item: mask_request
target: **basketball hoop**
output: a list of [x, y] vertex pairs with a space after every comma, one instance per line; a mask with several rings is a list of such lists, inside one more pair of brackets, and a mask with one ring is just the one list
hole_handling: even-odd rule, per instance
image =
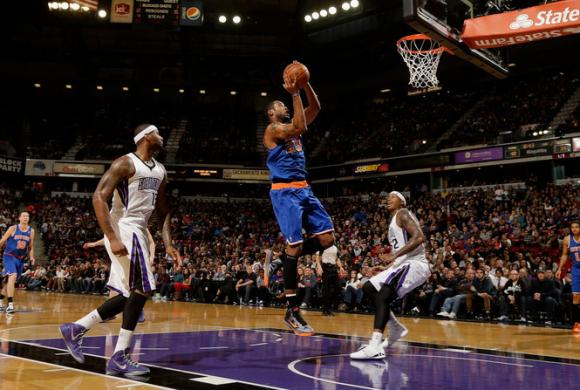
[[436, 73], [442, 53], [447, 49], [426, 35], [422, 34], [414, 34], [399, 39], [396, 44], [398, 50], [409, 69], [410, 77], [409, 85], [418, 90], [425, 90], [440, 89]]

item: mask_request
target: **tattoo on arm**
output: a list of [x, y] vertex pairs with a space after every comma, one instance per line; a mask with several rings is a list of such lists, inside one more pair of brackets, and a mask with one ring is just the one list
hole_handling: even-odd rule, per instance
[[407, 243], [396, 253], [396, 257], [402, 256], [414, 250], [425, 241], [424, 235], [420, 227], [414, 218], [413, 219], [408, 210], [404, 209], [397, 214], [397, 224], [403, 229], [409, 233], [410, 237]]

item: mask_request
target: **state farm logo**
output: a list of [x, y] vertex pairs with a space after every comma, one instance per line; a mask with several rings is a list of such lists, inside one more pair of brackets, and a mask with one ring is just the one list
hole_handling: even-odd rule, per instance
[[515, 21], [510, 24], [510, 29], [515, 30], [522, 28], [528, 28], [534, 25], [534, 21], [530, 20], [528, 15], [526, 14], [522, 14], [517, 16]]
[[130, 4], [124, 3], [120, 3], [115, 5], [115, 13], [118, 15], [123, 15], [121, 16], [129, 15], [131, 11], [131, 7]]
[[573, 22], [577, 22], [580, 18], [580, 9], [571, 9], [567, 7], [562, 11], [555, 11], [551, 10], [538, 12], [534, 19], [527, 14], [519, 14], [516, 18], [509, 26], [510, 30], [526, 29], [534, 26], [555, 25]]

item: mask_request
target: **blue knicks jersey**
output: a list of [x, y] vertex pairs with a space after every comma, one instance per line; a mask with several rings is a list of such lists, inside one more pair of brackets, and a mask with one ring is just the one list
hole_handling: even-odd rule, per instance
[[31, 239], [32, 228], [29, 225], [27, 231], [22, 231], [19, 224], [17, 224], [16, 229], [13, 235], [8, 238], [5, 248], [4, 252], [4, 256], [9, 255], [17, 258], [23, 260], [28, 256], [29, 251], [29, 247]]
[[568, 249], [569, 253], [569, 255], [572, 265], [572, 267], [579, 269], [580, 269], [580, 242], [579, 242], [575, 240], [573, 235], [571, 233], [570, 235], [570, 240]]
[[270, 171], [270, 180], [274, 182], [279, 181], [301, 181], [306, 180], [307, 173], [306, 168], [305, 158], [300, 135], [289, 139], [284, 143], [278, 145], [274, 148], [268, 151], [267, 166]]

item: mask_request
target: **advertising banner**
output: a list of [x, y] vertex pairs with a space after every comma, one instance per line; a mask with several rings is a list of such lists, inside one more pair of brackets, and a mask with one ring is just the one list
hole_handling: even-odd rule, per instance
[[455, 152], [455, 163], [468, 163], [499, 160], [503, 159], [503, 148], [499, 147], [494, 148], [478, 149], [474, 150]]
[[129, 23], [129, 24], [133, 22], [134, 4], [134, 0], [112, 0], [111, 4], [110, 17], [110, 22], [113, 23]]
[[376, 163], [371, 163], [359, 164], [353, 165], [353, 174], [357, 175], [358, 174], [369, 174], [374, 173], [389, 172], [389, 164], [386, 162], [378, 162]]
[[240, 169], [223, 169], [223, 178], [231, 180], [242, 180], [265, 181], [269, 181], [269, 176], [270, 174], [268, 170], [262, 170]]
[[465, 20], [463, 32], [461, 36], [463, 42], [473, 49], [494, 48], [553, 38], [580, 33], [580, 0], [563, 0], [523, 9]]
[[24, 174], [24, 168], [25, 164], [23, 159], [12, 157], [8, 157], [0, 156], [0, 173], [4, 175], [5, 174]]
[[199, 1], [182, 1], [180, 11], [180, 26], [199, 26], [203, 25], [203, 21], [204, 17], [203, 12], [203, 3]]
[[53, 172], [54, 164], [54, 160], [36, 159], [27, 159], [25, 167], [25, 176], [54, 176], [54, 170]]
[[67, 162], [54, 162], [54, 172], [57, 174], [67, 174], [90, 175], [102, 175], [105, 171], [105, 164], [94, 164]]

